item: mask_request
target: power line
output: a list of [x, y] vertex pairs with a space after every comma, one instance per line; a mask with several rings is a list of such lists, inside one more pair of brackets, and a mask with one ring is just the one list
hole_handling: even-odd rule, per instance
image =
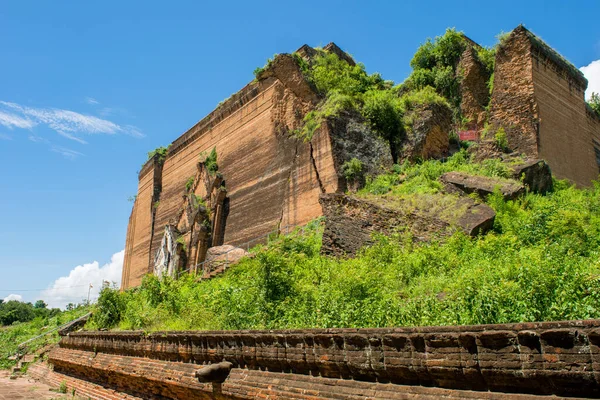
[[0, 292], [31, 292], [38, 291], [57, 290], [68, 289], [80, 287], [88, 287], [89, 285], [90, 284], [85, 284], [83, 285], [76, 285], [68, 287], [49, 288], [37, 289], [0, 289]]

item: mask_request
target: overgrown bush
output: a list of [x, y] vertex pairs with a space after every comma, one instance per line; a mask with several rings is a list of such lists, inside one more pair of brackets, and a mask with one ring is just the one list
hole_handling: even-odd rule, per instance
[[348, 182], [353, 182], [360, 177], [363, 171], [363, 164], [360, 160], [356, 158], [352, 158], [351, 160], [347, 161], [342, 165], [342, 169], [344, 176]]
[[216, 174], [218, 170], [217, 157], [216, 147], [213, 147], [213, 148], [209, 154], [204, 158], [204, 164], [207, 170], [210, 175], [214, 175]]
[[429, 86], [433, 87], [437, 92], [448, 100], [458, 114], [461, 99], [459, 89], [460, 82], [456, 72], [458, 62], [462, 53], [466, 49], [466, 44], [463, 33], [453, 29], [447, 29], [444, 35], [438, 36], [433, 40], [429, 39], [418, 48], [410, 64], [413, 69], [413, 71], [407, 80], [403, 84], [411, 90], [419, 90]]
[[118, 324], [121, 319], [126, 303], [124, 294], [120, 293], [117, 287], [112, 287], [108, 284], [104, 284], [100, 292], [96, 307], [100, 310], [100, 312], [94, 313], [92, 317], [92, 324], [100, 327], [111, 328]]

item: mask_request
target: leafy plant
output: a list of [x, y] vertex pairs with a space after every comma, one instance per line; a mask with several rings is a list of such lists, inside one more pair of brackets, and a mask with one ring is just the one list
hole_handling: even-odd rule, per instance
[[124, 295], [121, 294], [116, 286], [112, 287], [107, 283], [103, 284], [96, 306], [99, 312], [93, 314], [92, 319], [93, 324], [101, 327], [112, 328], [120, 321], [126, 305]]
[[186, 190], [186, 192], [188, 192], [192, 189], [195, 179], [195, 177], [194, 176], [190, 176], [186, 182], [185, 188]]
[[66, 394], [67, 392], [67, 385], [65, 381], [61, 381], [58, 391], [59, 393]]
[[497, 146], [504, 151], [508, 151], [508, 141], [506, 133], [504, 129], [505, 128], [500, 127], [496, 132], [494, 136], [494, 141]]
[[595, 112], [598, 117], [600, 117], [600, 94], [593, 92], [592, 93], [590, 99], [588, 102], [589, 107]]
[[148, 155], [147, 160], [150, 160], [157, 156], [157, 160], [158, 164], [163, 164], [166, 158], [169, 149], [171, 145], [167, 146], [168, 147], [161, 146], [147, 153]]
[[353, 182], [361, 176], [363, 169], [363, 162], [356, 158], [352, 158], [351, 160], [345, 162], [342, 166], [342, 170], [345, 177], [348, 182]]
[[260, 80], [262, 75], [264, 71], [271, 67], [272, 64], [275, 59], [278, 55], [279, 54], [275, 54], [273, 57], [268, 59], [266, 64], [262, 67], [257, 67], [253, 72], [256, 80]]
[[217, 157], [216, 147], [213, 147], [213, 148], [210, 153], [206, 156], [203, 162], [207, 170], [210, 175], [214, 175], [216, 174], [218, 170]]

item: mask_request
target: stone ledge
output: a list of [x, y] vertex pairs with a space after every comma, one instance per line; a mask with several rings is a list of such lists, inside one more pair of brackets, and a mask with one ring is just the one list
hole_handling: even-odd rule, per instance
[[[61, 339], [60, 348], [51, 354], [51, 359], [60, 362], [71, 362], [77, 352], [98, 352], [97, 358], [112, 355], [137, 357], [146, 363], [155, 360], [166, 363], [185, 365], [190, 375], [199, 365], [229, 361], [237, 368], [318, 376], [336, 379], [353, 379], [357, 381], [432, 386], [454, 389], [583, 396], [600, 396], [600, 384], [596, 376], [600, 368], [600, 320], [492, 325], [374, 329], [341, 329], [261, 331], [163, 332], [147, 335], [140, 332], [86, 332], [74, 333]], [[179, 367], [163, 367], [179, 372]]]

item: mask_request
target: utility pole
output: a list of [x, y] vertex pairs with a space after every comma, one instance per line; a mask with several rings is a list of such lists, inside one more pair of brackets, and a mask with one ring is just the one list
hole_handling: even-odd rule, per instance
[[92, 283], [90, 283], [89, 286], [88, 290], [87, 305], [91, 304], [90, 303], [90, 292], [93, 287]]

